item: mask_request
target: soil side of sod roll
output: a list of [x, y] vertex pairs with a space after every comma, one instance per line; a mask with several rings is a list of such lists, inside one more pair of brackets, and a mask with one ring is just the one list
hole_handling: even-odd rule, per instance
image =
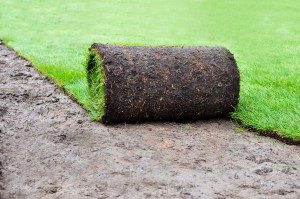
[[233, 55], [225, 48], [219, 47], [131, 47], [100, 44], [93, 44], [90, 49], [90, 53], [87, 64], [87, 74], [90, 92], [94, 109], [97, 111], [99, 120], [106, 124], [122, 122], [126, 122], [130, 123], [135, 122], [164, 120], [171, 121], [177, 121], [203, 119], [225, 116], [232, 112], [238, 103], [240, 84], [240, 77], [236, 62]]

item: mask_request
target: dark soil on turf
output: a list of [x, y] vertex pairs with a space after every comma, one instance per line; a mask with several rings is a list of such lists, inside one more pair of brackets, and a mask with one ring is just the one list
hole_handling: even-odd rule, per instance
[[[90, 66], [87, 68], [96, 71], [94, 67], [103, 67], [105, 74], [105, 109], [102, 121], [104, 123], [129, 122], [152, 121], [177, 121], [213, 118], [224, 116], [228, 116], [234, 109], [238, 102], [239, 94], [239, 85], [240, 77], [234, 57], [227, 49], [220, 47], [165, 47], [161, 46], [153, 47], [148, 47], [120, 46], [100, 44], [93, 44], [91, 48], [93, 59], [95, 51], [102, 60], [101, 66]], [[88, 74], [93, 75], [88, 70]]]
[[51, 198], [201, 198], [300, 198], [300, 147], [285, 144], [275, 139], [259, 136], [249, 132], [239, 130], [238, 126], [227, 120], [200, 121], [193, 123], [178, 124], [174, 123], [151, 123], [135, 125], [117, 125], [107, 127], [91, 121], [84, 110], [70, 99], [53, 84], [35, 71], [28, 62], [22, 59], [4, 45], [0, 45], [0, 136], [1, 145], [0, 184], [1, 198], [26, 198], [30, 199]]

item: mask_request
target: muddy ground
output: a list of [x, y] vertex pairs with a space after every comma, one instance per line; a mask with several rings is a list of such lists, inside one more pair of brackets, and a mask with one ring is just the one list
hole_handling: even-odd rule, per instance
[[14, 52], [3, 45], [0, 45], [0, 97], [1, 181], [0, 187], [1, 193], [1, 198], [102, 198], [286, 198], [300, 198], [300, 147], [285, 144], [272, 138], [258, 136], [253, 133], [239, 130], [238, 126], [227, 120], [220, 120], [202, 121], [187, 124], [165, 123], [151, 123], [135, 125], [127, 125], [123, 124], [106, 127], [98, 123], [91, 122], [86, 112], [49, 81], [37, 73], [29, 63], [17, 56]]

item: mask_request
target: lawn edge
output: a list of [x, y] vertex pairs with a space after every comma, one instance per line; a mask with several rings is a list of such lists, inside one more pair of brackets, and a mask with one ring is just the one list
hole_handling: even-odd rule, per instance
[[3, 44], [8, 48], [15, 52], [19, 57], [29, 62], [29, 65], [34, 68], [36, 72], [42, 76], [48, 81], [50, 81], [51, 84], [53, 84], [66, 95], [74, 102], [80, 105], [81, 108], [85, 111], [86, 111], [87, 115], [91, 118], [91, 121], [98, 121], [92, 118], [87, 107], [85, 107], [83, 103], [82, 103], [78, 100], [77, 100], [75, 96], [67, 90], [68, 89], [58, 83], [54, 79], [50, 77], [45, 74], [40, 70], [27, 58], [23, 56], [18, 52], [11, 46], [7, 44], [2, 40], [0, 38], [0, 45]]
[[284, 143], [289, 145], [293, 145], [300, 146], [300, 138], [298, 141], [298, 139], [296, 140], [292, 138], [286, 137], [281, 136], [277, 131], [272, 130], [268, 130], [257, 128], [252, 125], [246, 124], [240, 119], [234, 118], [231, 117], [231, 119], [243, 128], [244, 128], [249, 131], [256, 134], [256, 135], [261, 136], [273, 138], [273, 139], [278, 140]]

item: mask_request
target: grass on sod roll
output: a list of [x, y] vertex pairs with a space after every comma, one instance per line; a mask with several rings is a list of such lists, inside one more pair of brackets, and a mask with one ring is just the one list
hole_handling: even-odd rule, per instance
[[105, 108], [105, 76], [104, 69], [102, 66], [102, 57], [100, 57], [99, 53], [92, 49], [87, 59], [86, 67], [87, 75], [87, 80], [89, 88], [90, 100], [89, 108], [92, 118], [96, 120], [101, 118], [104, 114]]
[[[89, 97], [85, 68], [87, 50], [93, 42], [132, 45], [195, 45], [224, 46], [234, 53], [241, 73], [241, 89], [239, 106], [231, 117], [240, 120], [244, 124], [266, 131], [275, 131], [278, 135], [300, 142], [300, 26], [299, 22], [300, 14], [300, 1], [296, 0], [277, 1], [267, 0], [241, 0], [237, 1], [223, 0], [189, 0], [185, 1], [175, 0], [166, 1], [156, 0], [118, 0], [114, 1], [106, 0], [72, 0], [68, 1], [56, 0], [51, 1], [29, 0], [16, 1], [0, 0], [0, 38], [22, 55], [31, 61], [41, 72], [54, 79], [59, 85], [63, 87], [91, 112], [95, 118], [100, 114], [92, 111], [94, 106]], [[100, 100], [95, 106], [101, 105]]]

